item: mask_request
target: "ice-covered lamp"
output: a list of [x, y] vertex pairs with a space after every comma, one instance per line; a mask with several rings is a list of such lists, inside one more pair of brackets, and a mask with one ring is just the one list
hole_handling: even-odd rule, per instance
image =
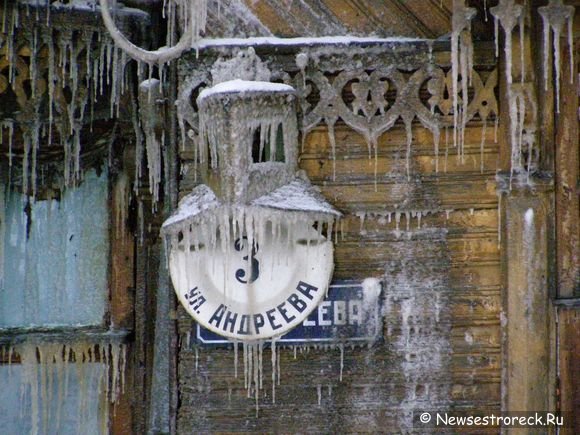
[[176, 211], [162, 226], [162, 233], [167, 242], [171, 277], [179, 299], [185, 308], [200, 324], [216, 333], [234, 340], [257, 340], [280, 336], [303, 321], [325, 296], [333, 271], [333, 248], [330, 236], [335, 220], [341, 216], [297, 168], [297, 143], [296, 96], [293, 87], [267, 82], [232, 80], [202, 91], [198, 98], [200, 133], [197, 151], [203, 183], [182, 199]]

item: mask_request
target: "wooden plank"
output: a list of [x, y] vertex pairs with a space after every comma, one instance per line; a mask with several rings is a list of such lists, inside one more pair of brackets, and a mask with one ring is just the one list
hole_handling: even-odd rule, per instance
[[[111, 226], [110, 231], [111, 237], [110, 312], [110, 321], [112, 329], [124, 328], [132, 330], [134, 326], [134, 296], [135, 284], [134, 280], [135, 252], [134, 238], [128, 227], [129, 200], [131, 185], [125, 174], [121, 174], [112, 183], [110, 207], [111, 213]], [[112, 434], [131, 434], [133, 429], [133, 371], [132, 346], [127, 345], [125, 372], [125, 387], [116, 403], [109, 405], [110, 429]]]
[[580, 310], [577, 308], [558, 308], [558, 325], [559, 345], [558, 354], [560, 373], [560, 409], [567, 417], [572, 419], [561, 432], [564, 435], [570, 435], [580, 433]]
[[121, 328], [132, 329], [134, 321], [133, 307], [134, 303], [134, 238], [128, 227], [129, 195], [130, 183], [126, 177], [122, 175], [113, 182], [110, 205], [111, 215], [111, 249], [110, 306], [111, 324], [113, 328]]
[[[578, 195], [577, 188], [579, 177], [579, 140], [578, 117], [579, 112], [578, 85], [577, 79], [571, 84], [569, 66], [570, 60], [567, 48], [562, 52], [561, 107], [556, 126], [555, 177], [556, 221], [557, 279], [558, 297], [565, 297], [580, 296], [580, 260], [579, 256], [580, 248], [580, 199]], [[578, 67], [576, 62], [574, 66], [573, 78], [578, 76]], [[578, 49], [580, 41], [576, 40], [576, 54], [580, 53]]]

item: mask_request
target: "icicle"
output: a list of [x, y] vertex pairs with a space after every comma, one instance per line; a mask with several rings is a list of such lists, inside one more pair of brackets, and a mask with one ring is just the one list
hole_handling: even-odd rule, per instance
[[501, 236], [502, 232], [501, 221], [501, 206], [502, 196], [501, 192], [498, 192], [498, 204], [497, 215], [498, 213], [497, 221], [498, 241], [498, 251], [501, 247]]
[[117, 48], [113, 48], [113, 53], [111, 71], [110, 106], [110, 118], [114, 118], [116, 110], [114, 109], [118, 108], [119, 82], [120, 78], [119, 69], [119, 51]]
[[360, 228], [359, 233], [361, 234], [365, 234], [364, 227], [364, 222], [366, 217], [366, 213], [364, 211], [362, 212], [357, 212], [356, 215], [357, 216], [359, 217], [360, 223]]
[[434, 149], [435, 161], [435, 169], [436, 175], [439, 171], [439, 153], [440, 135], [440, 131], [438, 126], [434, 126], [436, 127], [432, 130], [433, 134]]
[[238, 375], [238, 342], [236, 341], [233, 342], [234, 354], [234, 378], [237, 379]]
[[[476, 12], [474, 8], [469, 8], [465, 6], [464, 0], [453, 0], [452, 34], [451, 35], [452, 79], [453, 108], [454, 130], [454, 146], [458, 147], [458, 151], [461, 151], [462, 146], [458, 145], [463, 135], [464, 126], [466, 122], [468, 101], [467, 91], [469, 71], [468, 72], [469, 65], [472, 65], [472, 47], [470, 29], [472, 28], [470, 23]], [[461, 65], [463, 110], [460, 117], [458, 90], [459, 69]]]
[[555, 78], [555, 82], [556, 90], [555, 88], [556, 100], [556, 113], [559, 113], [560, 101], [560, 76], [561, 72], [560, 51], [560, 32], [558, 28], [553, 28], [554, 36], [553, 40], [554, 48], [554, 58]]
[[344, 358], [344, 346], [341, 342], [341, 344], [339, 344], [340, 356], [340, 368], [339, 381], [342, 382], [343, 378]]
[[573, 28], [573, 17], [568, 19], [568, 24], [567, 28], [568, 34], [569, 56], [570, 60], [570, 84], [573, 84], [574, 80], [574, 43], [573, 39], [574, 35]]
[[[453, 111], [453, 132], [454, 146], [457, 146], [457, 131], [459, 118], [458, 117], [458, 88], [459, 64], [458, 41], [459, 35], [453, 32], [451, 37], [452, 51], [451, 55], [452, 61], [452, 89]], [[454, 10], [454, 17], [456, 12]], [[454, 0], [455, 3], [458, 0]]]
[[305, 70], [308, 63], [308, 55], [304, 53], [299, 53], [296, 57], [296, 65], [299, 69], [300, 70], [303, 81], [303, 87], [306, 88], [306, 74]]
[[276, 341], [272, 339], [271, 344], [271, 356], [272, 372], [271, 376], [272, 382], [272, 403], [275, 404], [276, 402], [276, 379], [277, 367], [278, 361], [277, 363], [276, 346]]
[[494, 35], [495, 53], [495, 57], [498, 58], [499, 56], [499, 22], [498, 18], [494, 16]]
[[258, 345], [258, 356], [259, 384], [259, 389], [263, 389], [263, 343], [261, 340]]
[[8, 75], [8, 79], [9, 83], [12, 83], [13, 88], [15, 87], [14, 74], [14, 69], [15, 61], [14, 57], [16, 52], [18, 51], [18, 47], [15, 48], [15, 39], [18, 26], [18, 19], [19, 7], [18, 2], [14, 2], [12, 7], [12, 11], [8, 35], [8, 42], [7, 53], [9, 68]]
[[488, 20], [488, 9], [487, 0], [484, 0], [484, 17], [486, 23]]
[[[334, 127], [337, 119], [335, 118], [327, 118], [326, 121], [328, 132], [329, 141], [331, 146], [331, 152], [333, 168], [333, 176], [332, 180], [335, 181], [336, 179], [336, 143]], [[375, 177], [376, 179], [376, 172]]]
[[549, 23], [547, 17], [542, 15], [543, 27], [543, 65], [544, 87], [545, 92], [548, 90], [549, 76], [549, 58], [550, 36], [550, 30]]
[[411, 151], [411, 147], [413, 138], [412, 127], [412, 119], [408, 119], [404, 119], [405, 126], [406, 132], [406, 169], [407, 179], [410, 180], [411, 178], [410, 171]]
[[486, 135], [487, 123], [487, 118], [483, 118], [483, 124], [481, 137], [480, 148], [480, 173], [484, 173], [484, 152]]
[[465, 129], [467, 121], [468, 107], [469, 102], [468, 97], [468, 81], [467, 77], [469, 73], [468, 63], [469, 64], [468, 58], [465, 54], [469, 50], [468, 46], [464, 41], [465, 37], [460, 40], [460, 49], [461, 51], [460, 60], [461, 78], [462, 76], [461, 84], [462, 106], [460, 110], [459, 124], [459, 140], [456, 144], [461, 163], [463, 164], [464, 162]]
[[245, 342], [242, 343], [243, 349], [243, 355], [244, 375], [244, 387], [245, 389], [249, 389], [248, 384], [249, 375], [248, 371], [249, 365], [248, 344]]
[[525, 79], [525, 40], [525, 16], [522, 12], [519, 19], [520, 53], [520, 65], [521, 83], [524, 83]]
[[280, 364], [281, 352], [277, 352], [276, 359], [276, 364], [277, 382], [278, 387], [281, 383], [281, 375]]
[[[556, 113], [559, 113], [560, 68], [560, 37], [563, 31], [564, 24], [568, 24], [568, 40], [570, 52], [573, 50], [572, 42], [572, 23], [575, 11], [574, 6], [567, 6], [563, 4], [562, 0], [549, 0], [548, 6], [539, 7], [538, 11], [542, 17], [543, 25], [544, 53], [544, 81], [545, 89], [548, 90], [548, 74], [550, 35], [550, 28], [553, 33], [553, 42], [554, 60], [556, 91]], [[573, 71], [573, 59], [570, 55], [571, 66], [571, 71]], [[572, 74], [570, 79], [574, 80]]]

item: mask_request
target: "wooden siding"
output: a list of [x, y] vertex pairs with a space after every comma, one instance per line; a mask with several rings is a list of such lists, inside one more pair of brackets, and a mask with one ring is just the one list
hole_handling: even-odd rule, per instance
[[[281, 383], [276, 388], [276, 404], [271, 404], [270, 351], [264, 350], [264, 388], [260, 392], [258, 418], [253, 398], [248, 398], [244, 385], [241, 357], [238, 378], [234, 379], [234, 353], [232, 349], [197, 348], [186, 345], [188, 333], [194, 334], [192, 322], [181, 308], [179, 314], [182, 345], [179, 359], [180, 405], [177, 430], [181, 433], [252, 431], [264, 432], [343, 433], [384, 431], [388, 428], [402, 428], [409, 424], [408, 411], [424, 409], [500, 410], [500, 267], [497, 232], [498, 222], [495, 170], [498, 158], [498, 145], [494, 143], [493, 127], [487, 128], [482, 171], [480, 165], [481, 124], [473, 123], [466, 132], [465, 163], [461, 163], [450, 143], [445, 173], [445, 140], [441, 144], [440, 172], [435, 174], [432, 135], [417, 124], [414, 129], [410, 182], [405, 175], [405, 135], [403, 126], [396, 127], [380, 137], [376, 179], [374, 159], [369, 159], [367, 146], [362, 137], [344, 125], [336, 125], [336, 175], [334, 179], [328, 134], [325, 127], [317, 127], [307, 137], [300, 158], [300, 165], [329, 201], [345, 214], [335, 245], [335, 279], [385, 278], [385, 292], [384, 341], [371, 347], [345, 348], [343, 378], [340, 382], [340, 350], [298, 350], [295, 360], [293, 349], [281, 349]], [[404, 302], [412, 298], [418, 317], [405, 323], [402, 313]], [[434, 294], [442, 303], [439, 322], [432, 322]], [[186, 174], [180, 186], [192, 186], [193, 180]], [[424, 358], [441, 358], [441, 364], [433, 366]], [[401, 212], [398, 233], [395, 212]], [[407, 347], [400, 344], [404, 334], [409, 343]], [[423, 213], [419, 223], [416, 211]]]

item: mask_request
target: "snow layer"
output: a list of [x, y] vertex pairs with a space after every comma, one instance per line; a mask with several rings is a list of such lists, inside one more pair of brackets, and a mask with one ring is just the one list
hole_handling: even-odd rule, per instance
[[275, 93], [282, 92], [291, 93], [295, 91], [294, 87], [284, 84], [259, 81], [250, 81], [237, 79], [220, 83], [210, 88], [204, 89], [199, 95], [197, 100], [198, 104], [205, 99], [213, 95], [220, 94], [228, 94], [233, 93], [242, 95], [246, 93], [255, 92], [271, 92]]
[[193, 189], [193, 191], [182, 199], [179, 203], [177, 210], [163, 223], [162, 228], [164, 229], [192, 218], [194, 218], [203, 212], [218, 207], [220, 203], [212, 190], [205, 185], [199, 185]]
[[302, 180], [295, 180], [289, 184], [279, 188], [269, 194], [263, 196], [252, 201], [251, 205], [266, 207], [283, 210], [321, 213], [325, 213], [339, 217], [341, 214], [332, 207], [324, 198], [316, 188]]
[[418, 38], [400, 37], [379, 38], [371, 37], [339, 36], [329, 36], [325, 37], [304, 37], [290, 38], [268, 37], [234, 38], [219, 38], [211, 39], [201, 38], [195, 43], [194, 48], [199, 49], [226, 46], [246, 46], [269, 45], [280, 45], [284, 46], [299, 45], [309, 46], [329, 44], [340, 45], [360, 44], [369, 43], [399, 43], [425, 41], [425, 39]]

